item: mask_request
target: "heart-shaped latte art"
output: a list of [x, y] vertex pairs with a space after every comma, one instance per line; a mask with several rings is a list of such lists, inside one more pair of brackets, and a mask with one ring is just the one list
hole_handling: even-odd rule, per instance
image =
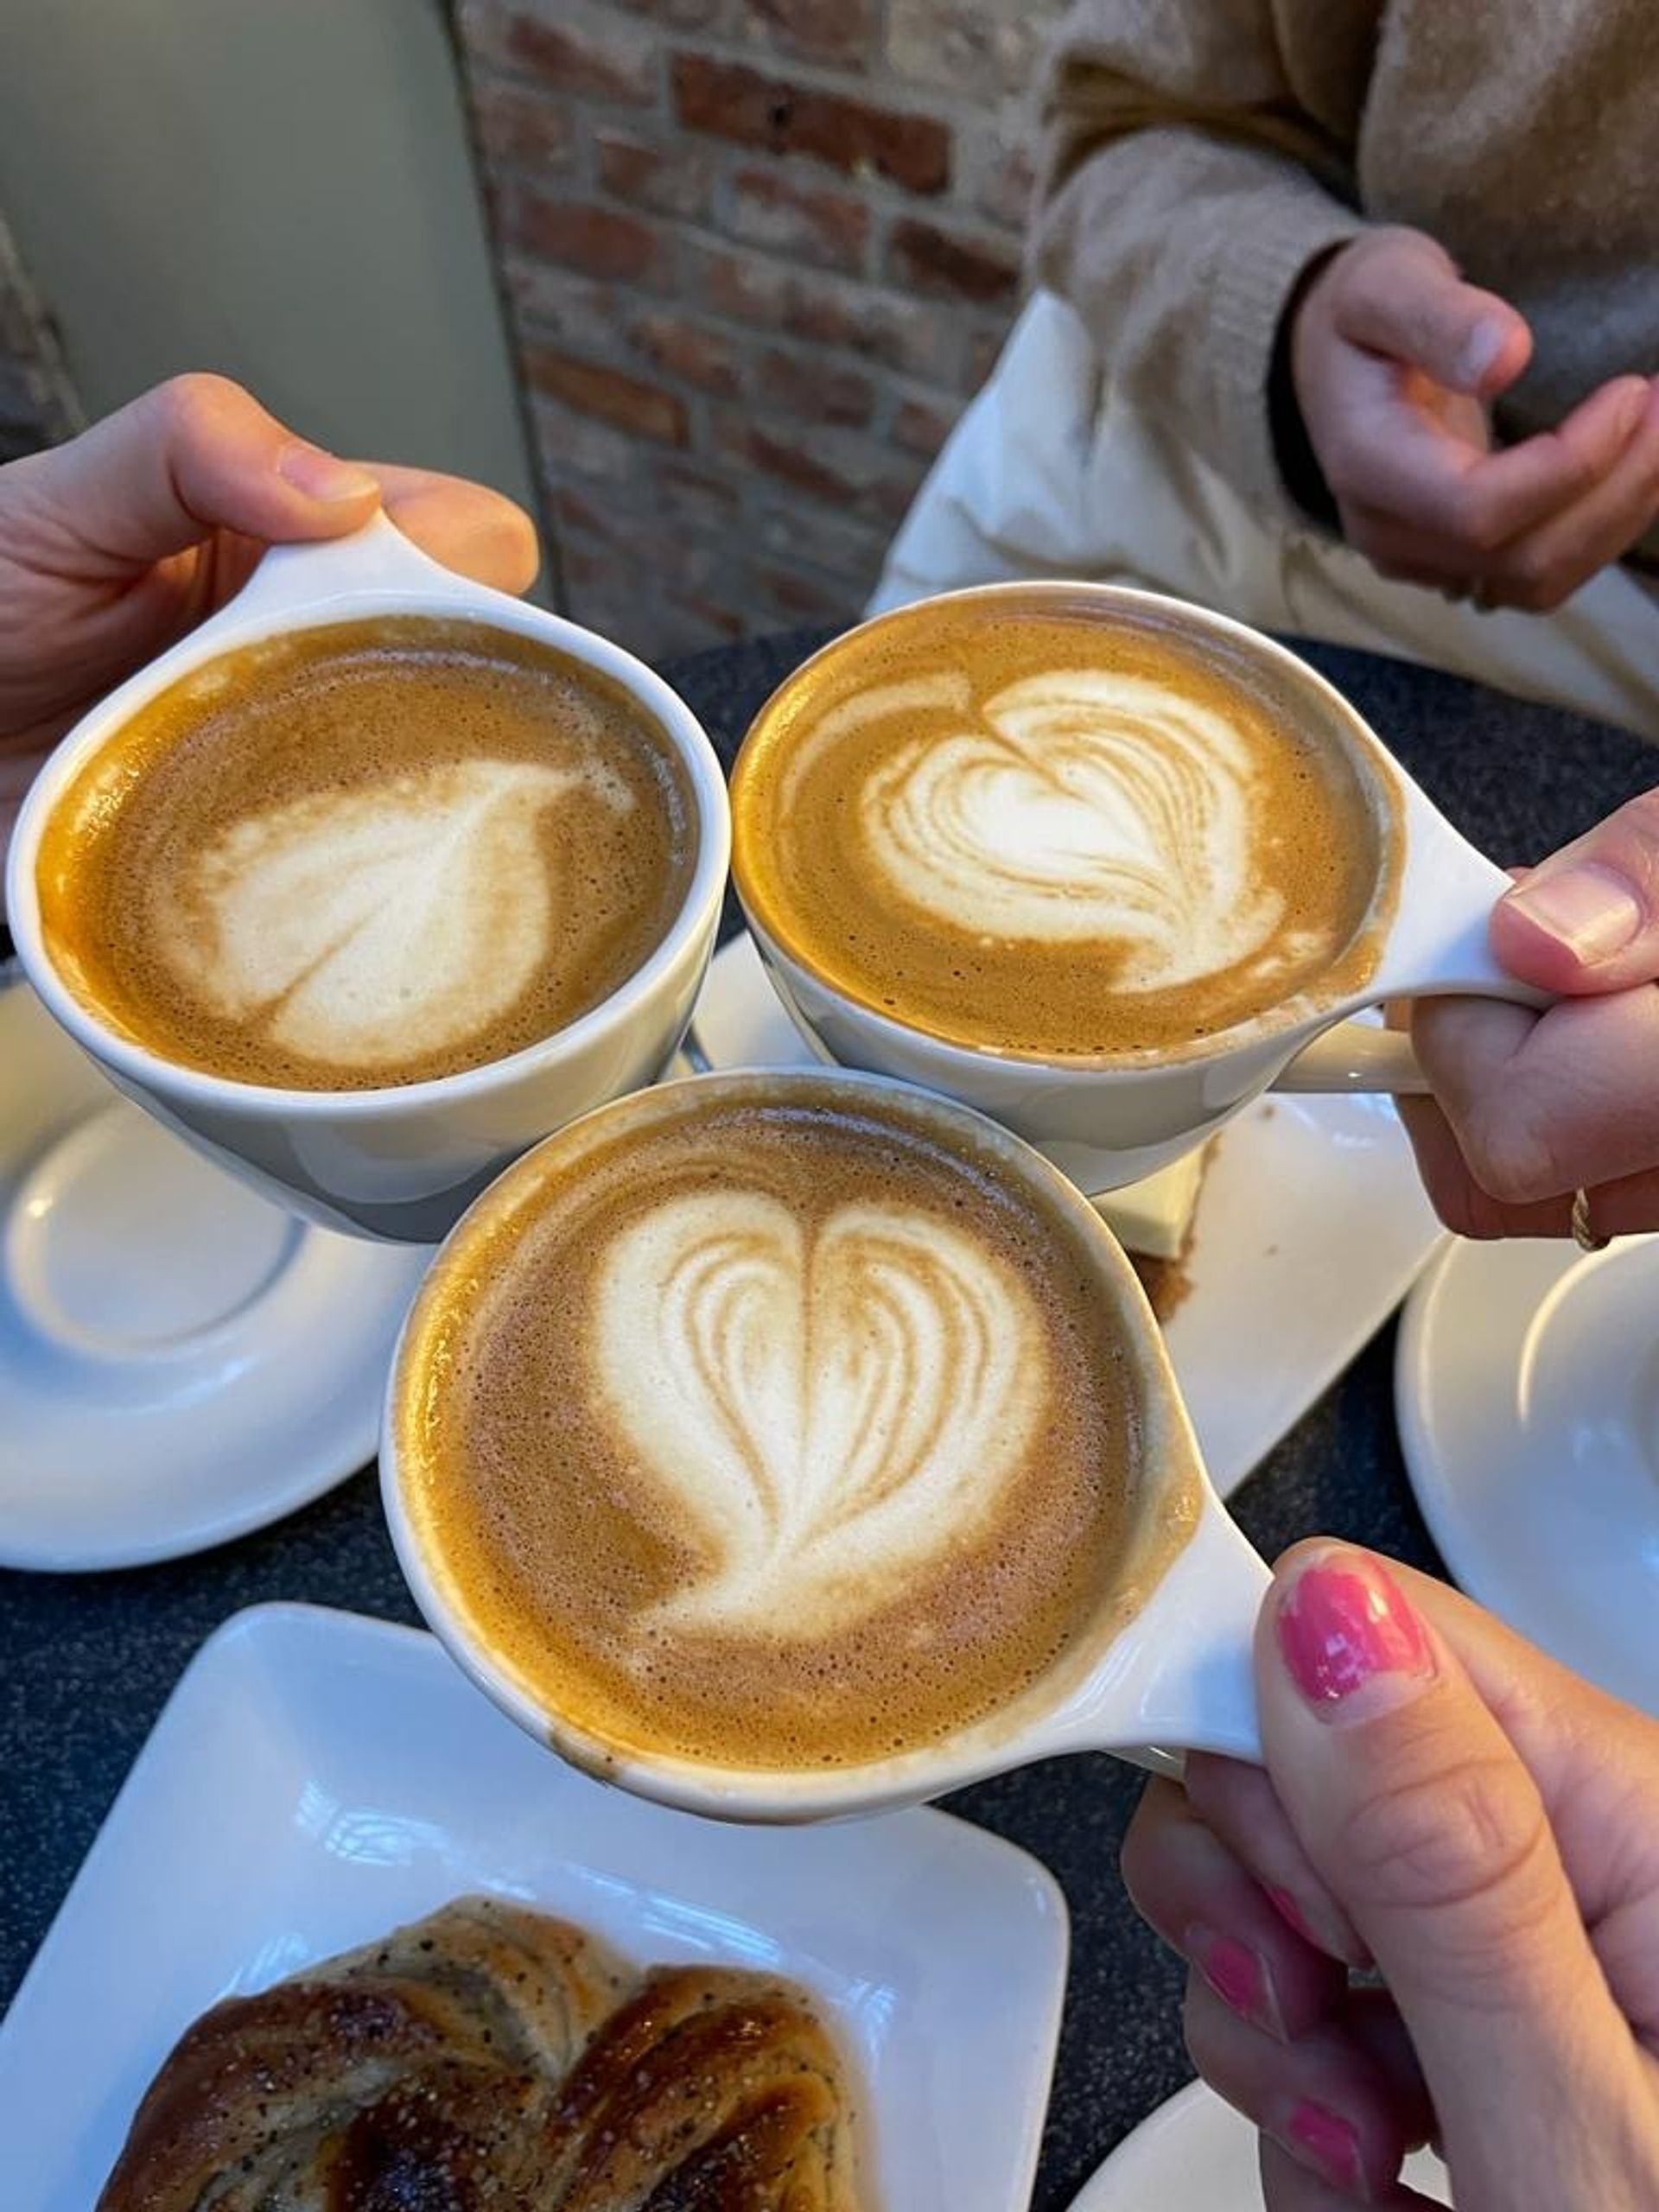
[[1254, 878], [1255, 834], [1249, 745], [1223, 715], [1150, 678], [1081, 668], [1022, 678], [988, 700], [971, 727], [906, 744], [867, 785], [861, 804], [864, 842], [904, 900], [976, 938], [1057, 944], [1108, 940], [1126, 948], [1122, 988], [1153, 991], [1186, 984], [1262, 955], [1283, 918], [1283, 899]]
[[956, 1552], [1000, 1511], [1032, 1442], [1050, 1383], [1050, 1360], [1033, 1295], [1010, 1267], [969, 1234], [931, 1216], [873, 1203], [846, 1204], [815, 1224], [764, 1192], [738, 1190], [668, 1199], [629, 1225], [604, 1258], [596, 1297], [594, 1350], [607, 1407], [647, 1480], [708, 1563], [699, 1580], [658, 1609], [658, 1619], [677, 1630], [810, 1637], [842, 1629], [892, 1600], [930, 1564]]
[[559, 918], [537, 841], [541, 816], [580, 782], [613, 807], [632, 804], [626, 790], [609, 777], [478, 758], [432, 766], [364, 790], [308, 795], [238, 823], [203, 852], [157, 917], [160, 944], [181, 976], [224, 1019], [261, 1019], [267, 1035], [283, 1048], [344, 1069], [461, 1045], [510, 1009], [548, 956]]

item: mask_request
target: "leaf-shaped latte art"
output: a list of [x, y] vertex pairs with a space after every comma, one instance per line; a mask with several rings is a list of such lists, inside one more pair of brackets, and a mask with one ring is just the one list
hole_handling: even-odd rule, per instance
[[700, 1580], [659, 1610], [675, 1629], [809, 1637], [841, 1629], [889, 1601], [932, 1561], [946, 1557], [997, 1513], [1031, 1444], [1049, 1382], [1049, 1357], [1034, 1301], [1020, 1279], [981, 1242], [934, 1217], [871, 1203], [843, 1205], [814, 1227], [764, 1192], [730, 1191], [666, 1200], [620, 1234], [601, 1269], [595, 1314], [596, 1358], [609, 1407], [645, 1473], [709, 1562]]
[[580, 781], [612, 804], [629, 804], [627, 792], [608, 780], [519, 762], [474, 759], [430, 767], [365, 789], [308, 795], [238, 823], [200, 855], [159, 916], [162, 946], [180, 973], [221, 1017], [242, 1022], [256, 1018], [281, 1047], [341, 1068], [359, 1069], [461, 1044], [510, 1009], [548, 956], [559, 918], [537, 840], [541, 815]]
[[1180, 986], [1262, 954], [1282, 918], [1279, 893], [1253, 880], [1252, 766], [1248, 744], [1221, 715], [1147, 677], [1084, 668], [1020, 679], [986, 702], [974, 727], [904, 746], [868, 785], [861, 806], [866, 843], [903, 898], [953, 926], [983, 938], [1052, 943], [1110, 940], [1129, 948], [1122, 988], [1150, 990]]

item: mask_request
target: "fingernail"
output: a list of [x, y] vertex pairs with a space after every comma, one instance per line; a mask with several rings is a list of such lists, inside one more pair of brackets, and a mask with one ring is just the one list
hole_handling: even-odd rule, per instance
[[1344, 1557], [1340, 1563], [1314, 1563], [1303, 1569], [1279, 1606], [1275, 1627], [1285, 1665], [1303, 1695], [1325, 1719], [1347, 1718], [1354, 1709], [1347, 1702], [1369, 1687], [1361, 1715], [1404, 1702], [1433, 1676], [1433, 1652], [1416, 1616], [1390, 1578], [1369, 1559]]
[[359, 500], [379, 491], [378, 481], [372, 472], [359, 465], [342, 460], [308, 442], [295, 440], [285, 445], [276, 458], [276, 473], [289, 484], [309, 498], [330, 504]]
[[1505, 896], [1505, 903], [1586, 962], [1605, 959], [1628, 948], [1644, 925], [1646, 910], [1626, 879], [1598, 864], [1585, 862], [1553, 872], [1536, 873]]
[[1299, 2102], [1290, 2114], [1283, 2145], [1308, 2167], [1334, 2186], [1369, 2199], [1370, 2193], [1364, 2172], [1357, 2130], [1345, 2119], [1310, 2100]]
[[1465, 343], [1461, 358], [1460, 381], [1465, 388], [1477, 387], [1495, 362], [1505, 341], [1505, 327], [1496, 320], [1489, 319], [1478, 324]]
[[1286, 1888], [1267, 1885], [1268, 1896], [1288, 1926], [1306, 1942], [1318, 1947], [1319, 1941], [1294, 1896]]
[[1282, 2040], [1287, 2040], [1282, 2016], [1265, 1960], [1247, 1944], [1198, 1923], [1185, 1930], [1182, 1950], [1217, 1995], [1238, 2016]]
[[1622, 438], [1628, 439], [1632, 435], [1646, 414], [1652, 388], [1645, 383], [1637, 383], [1627, 391], [1619, 409], [1615, 428]]

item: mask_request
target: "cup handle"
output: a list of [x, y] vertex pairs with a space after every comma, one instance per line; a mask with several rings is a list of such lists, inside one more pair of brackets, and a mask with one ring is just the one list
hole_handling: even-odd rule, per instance
[[1520, 982], [1499, 964], [1490, 946], [1489, 931], [1493, 906], [1513, 887], [1509, 874], [1463, 837], [1417, 787], [1402, 775], [1406, 818], [1408, 858], [1399, 889], [1396, 915], [1379, 969], [1363, 994], [1368, 1003], [1421, 995], [1486, 995], [1542, 1009], [1554, 1002], [1550, 995]]
[[1109, 1649], [1099, 1669], [1021, 1752], [1022, 1758], [1086, 1750], [1106, 1751], [1156, 1772], [1179, 1774], [1184, 1752], [1198, 1749], [1260, 1764], [1262, 1757], [1251, 1652], [1255, 1621], [1272, 1573], [1213, 1494], [1208, 1493], [1194, 1533], [1138, 1615]]
[[243, 589], [213, 619], [219, 624], [234, 627], [248, 617], [284, 613], [362, 594], [387, 590], [473, 601], [486, 595], [486, 588], [473, 584], [422, 552], [384, 512], [378, 512], [357, 531], [341, 538], [273, 546], [265, 553]]
[[1280, 1073], [1270, 1088], [1289, 1093], [1386, 1093], [1396, 1096], [1426, 1096], [1431, 1088], [1407, 1033], [1352, 1020], [1337, 1023], [1312, 1039]]

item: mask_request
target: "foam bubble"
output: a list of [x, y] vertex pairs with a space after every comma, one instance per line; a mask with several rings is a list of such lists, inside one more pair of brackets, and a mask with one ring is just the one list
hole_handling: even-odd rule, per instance
[[605, 1255], [596, 1302], [595, 1364], [614, 1420], [674, 1516], [696, 1529], [707, 1570], [660, 1610], [673, 1627], [793, 1637], [829, 1637], [893, 1601], [918, 1575], [1003, 1515], [1052, 1383], [1045, 1320], [1029, 1289], [984, 1239], [899, 1204], [849, 1203], [818, 1222], [753, 1188], [674, 1198], [631, 1223]]

